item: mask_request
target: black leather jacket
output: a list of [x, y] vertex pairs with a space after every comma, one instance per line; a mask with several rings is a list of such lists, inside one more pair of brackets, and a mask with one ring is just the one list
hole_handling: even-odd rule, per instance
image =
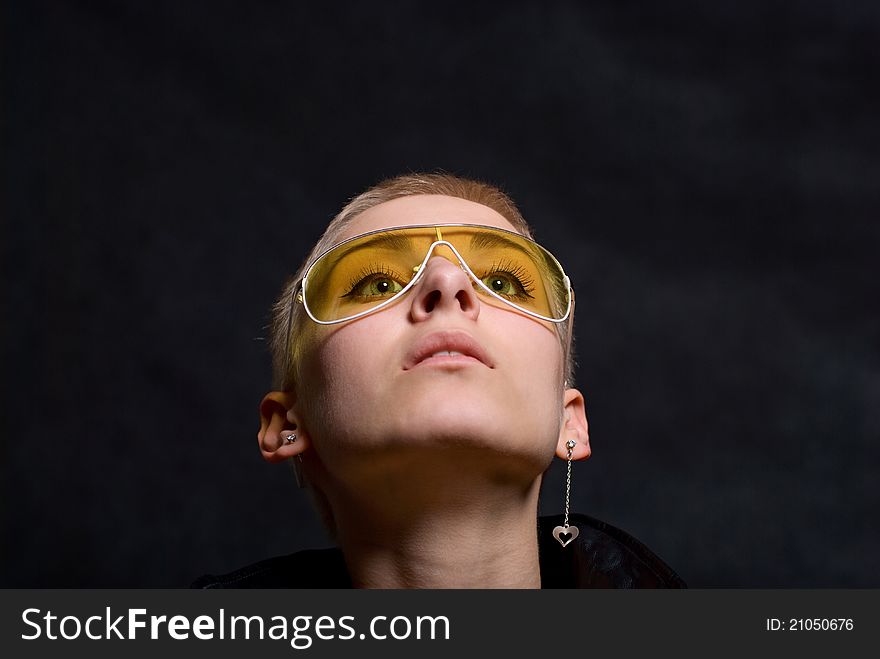
[[[542, 588], [685, 588], [686, 584], [673, 570], [643, 544], [622, 530], [594, 518], [580, 514], [572, 514], [569, 521], [579, 529], [579, 536], [564, 549], [552, 535], [552, 528], [562, 524], [562, 515], [541, 517], [538, 521], [539, 554]], [[267, 559], [224, 575], [204, 575], [191, 584], [196, 588], [351, 588], [351, 583], [341, 551], [337, 548], [306, 550], [283, 556]]]

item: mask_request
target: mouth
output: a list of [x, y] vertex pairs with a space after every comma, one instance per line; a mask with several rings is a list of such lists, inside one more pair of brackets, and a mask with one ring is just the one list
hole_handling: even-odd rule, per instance
[[428, 335], [417, 341], [408, 353], [403, 366], [404, 371], [417, 367], [430, 366], [462, 367], [470, 365], [482, 365], [490, 368], [494, 368], [492, 361], [480, 344], [468, 334], [462, 331], [440, 331]]

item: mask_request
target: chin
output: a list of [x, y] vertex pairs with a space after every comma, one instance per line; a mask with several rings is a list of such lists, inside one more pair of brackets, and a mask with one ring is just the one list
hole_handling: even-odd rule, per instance
[[451, 446], [490, 449], [494, 451], [510, 452], [515, 451], [517, 446], [534, 450], [534, 443], [529, 441], [528, 432], [522, 432], [529, 422], [523, 416], [522, 406], [511, 405], [509, 398], [500, 391], [498, 397], [475, 397], [468, 387], [460, 385], [429, 391], [413, 390], [398, 407], [399, 414], [397, 428], [408, 442], [418, 441]]

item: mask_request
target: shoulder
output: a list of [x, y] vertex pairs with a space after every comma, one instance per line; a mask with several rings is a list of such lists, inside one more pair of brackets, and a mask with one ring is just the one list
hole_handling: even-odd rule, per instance
[[579, 532], [575, 540], [566, 547], [562, 547], [552, 534], [553, 528], [563, 524], [563, 515], [554, 515], [539, 518], [538, 527], [542, 582], [544, 588], [686, 588], [686, 584], [676, 572], [645, 545], [628, 533], [610, 524], [583, 514], [571, 514], [568, 523], [578, 527]]

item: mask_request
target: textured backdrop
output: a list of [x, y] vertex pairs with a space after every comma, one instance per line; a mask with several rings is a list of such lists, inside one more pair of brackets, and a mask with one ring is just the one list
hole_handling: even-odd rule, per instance
[[[110, 2], [4, 2], [2, 22], [2, 372], [2, 586], [176, 586], [259, 559], [328, 542], [287, 469], [264, 464], [256, 447], [257, 405], [270, 380], [265, 324], [274, 297], [344, 200], [383, 177], [411, 170], [442, 169], [499, 183], [518, 201], [537, 234], [569, 270], [578, 294], [578, 383], [587, 396], [594, 456], [574, 469], [573, 507], [631, 531], [695, 586], [880, 586], [875, 557], [880, 553], [880, 321], [878, 277], [880, 186], [880, 7], [874, 3], [676, 2], [644, 7], [625, 2], [377, 3]], [[565, 463], [559, 461], [547, 481], [542, 511], [561, 511]]]

